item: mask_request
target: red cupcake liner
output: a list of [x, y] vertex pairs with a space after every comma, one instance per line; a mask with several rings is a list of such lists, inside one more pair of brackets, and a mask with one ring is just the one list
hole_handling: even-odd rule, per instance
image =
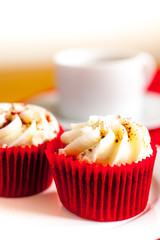
[[142, 212], [145, 208], [147, 204], [153, 169], [156, 153], [156, 147], [152, 145], [153, 151], [153, 155], [136, 163], [129, 164], [118, 166], [105, 166], [93, 164], [88, 164], [83, 161], [75, 160], [71, 157], [67, 157], [53, 153], [48, 149], [45, 151], [50, 164], [60, 200], [62, 203], [68, 210], [81, 217], [98, 221], [114, 221], [128, 219]]
[[22, 197], [31, 195], [36, 194], [48, 188], [52, 182], [53, 178], [51, 170], [47, 159], [45, 154], [45, 150], [48, 144], [58, 149], [59, 145], [60, 137], [63, 131], [62, 127], [60, 125], [60, 131], [56, 138], [49, 142], [44, 143], [37, 146], [16, 147], [4, 148], [0, 148], [0, 197]]

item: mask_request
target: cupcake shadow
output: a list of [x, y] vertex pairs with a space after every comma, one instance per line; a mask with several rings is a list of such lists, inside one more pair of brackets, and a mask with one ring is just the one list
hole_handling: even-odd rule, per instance
[[60, 218], [64, 218], [76, 220], [80, 220], [81, 219], [67, 210], [63, 207], [59, 200], [58, 195], [56, 191], [44, 191], [43, 193], [37, 194], [32, 196], [20, 198], [5, 198], [1, 197], [0, 200], [0, 207], [7, 210], [12, 211], [18, 211], [42, 215], [46, 215], [55, 217]]

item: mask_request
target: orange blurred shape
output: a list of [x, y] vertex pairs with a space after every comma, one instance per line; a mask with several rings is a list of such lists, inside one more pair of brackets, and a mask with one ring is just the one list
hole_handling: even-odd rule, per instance
[[50, 89], [53, 89], [53, 66], [49, 64], [45, 66], [35, 66], [29, 67], [29, 66], [21, 68], [18, 69], [18, 67], [14, 68], [0, 69], [0, 102], [13, 102], [26, 100], [27, 98], [31, 97], [36, 94]]

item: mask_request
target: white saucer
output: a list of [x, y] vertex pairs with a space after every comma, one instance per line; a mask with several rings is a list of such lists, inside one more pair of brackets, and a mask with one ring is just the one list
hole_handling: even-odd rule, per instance
[[[160, 94], [152, 93], [146, 93], [143, 98], [143, 102], [142, 117], [141, 123], [145, 125], [148, 129], [152, 129], [160, 127]], [[41, 93], [29, 99], [27, 102], [34, 104], [40, 105], [46, 108], [54, 114], [55, 116], [65, 129], [69, 129], [70, 127], [70, 123], [77, 122], [74, 120], [70, 119], [66, 119], [59, 115], [57, 109], [57, 105], [59, 98], [58, 93], [55, 91], [51, 91], [47, 92]]]

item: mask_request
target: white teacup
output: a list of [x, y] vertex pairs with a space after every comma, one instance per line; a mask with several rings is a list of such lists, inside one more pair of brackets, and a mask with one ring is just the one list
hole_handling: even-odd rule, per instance
[[143, 52], [137, 52], [129, 50], [125, 50], [95, 49], [79, 49], [70, 49], [57, 53], [54, 57], [54, 62], [56, 67], [57, 85], [59, 91], [60, 97], [58, 108], [59, 113], [64, 117], [73, 120], [77, 120], [79, 121], [88, 119], [89, 115], [121, 114], [132, 117], [136, 120], [141, 120], [142, 100], [145, 87], [148, 85], [154, 74], [156, 69], [156, 64], [154, 59], [150, 54]]

